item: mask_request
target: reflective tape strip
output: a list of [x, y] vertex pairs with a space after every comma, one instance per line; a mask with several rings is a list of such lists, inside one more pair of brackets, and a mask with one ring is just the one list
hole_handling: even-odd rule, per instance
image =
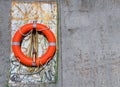
[[20, 42], [12, 42], [12, 45], [20, 45]]
[[32, 62], [32, 66], [36, 66], [36, 63], [34, 62]]
[[36, 23], [33, 23], [33, 28], [36, 28]]
[[56, 46], [56, 43], [54, 42], [49, 42], [49, 46]]

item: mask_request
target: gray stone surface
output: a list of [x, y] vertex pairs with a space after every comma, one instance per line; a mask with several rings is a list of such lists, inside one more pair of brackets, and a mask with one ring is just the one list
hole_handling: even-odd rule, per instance
[[8, 26], [9, 26], [9, 22], [10, 8], [10, 1], [8, 0], [0, 0], [0, 65], [1, 63], [0, 68], [0, 87], [5, 87], [7, 78], [8, 70], [9, 59], [10, 53], [10, 30]]
[[[120, 0], [60, 0], [59, 6], [60, 20], [60, 34], [59, 32], [60, 38], [60, 46], [59, 51], [60, 49], [59, 66], [59, 79], [56, 84], [41, 84], [40, 87], [120, 87], [120, 39], [119, 41], [120, 33]], [[0, 67], [0, 87], [5, 87], [6, 81], [6, 75], [8, 71], [9, 58], [10, 50], [10, 35], [9, 24], [10, 4], [11, 6], [10, 0], [0, 0], [0, 43], [1, 41], [0, 48], [0, 57], [1, 55], [0, 62], [1, 66]], [[28, 87], [32, 87], [34, 86], [30, 86]], [[39, 86], [35, 86], [33, 87], [37, 87]]]
[[61, 3], [61, 10], [62, 8], [61, 19], [62, 19], [61, 23], [62, 29], [61, 27], [62, 39], [62, 64], [63, 70], [62, 68], [63, 76], [63, 87], [120, 87], [120, 39], [119, 41], [120, 33], [120, 6], [119, 8], [120, 3], [119, 0], [62, 0]]

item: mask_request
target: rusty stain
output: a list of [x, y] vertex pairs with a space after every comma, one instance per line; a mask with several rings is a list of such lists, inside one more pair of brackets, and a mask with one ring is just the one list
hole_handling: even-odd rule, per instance
[[[32, 7], [27, 11], [27, 8], [25, 8], [25, 12], [22, 11], [22, 10], [14, 0], [12, 3], [12, 6], [15, 6], [19, 11], [19, 13], [21, 13], [23, 17], [19, 18], [20, 17], [13, 17], [14, 13], [13, 15], [13, 8], [11, 12], [12, 12], [11, 15], [11, 17], [12, 15], [11, 20], [25, 20], [23, 21], [28, 20], [36, 20], [34, 19], [39, 20], [43, 20], [44, 18], [44, 24], [47, 24], [48, 22], [48, 20], [52, 20], [53, 19], [52, 16], [54, 14], [48, 14], [48, 12], [45, 12], [41, 6], [40, 7], [38, 2], [36, 2], [30, 3]], [[29, 14], [33, 14], [31, 13], [33, 9], [33, 7], [37, 9], [36, 14], [36, 15], [31, 16], [33, 17], [29, 17]], [[42, 13], [43, 15], [44, 13], [44, 17], [41, 16], [40, 18], [38, 12]], [[45, 4], [45, 2], [40, 2], [41, 4]], [[51, 3], [56, 3], [54, 2], [48, 2]], [[56, 5], [55, 8], [57, 7]], [[55, 10], [57, 9], [52, 9]], [[21, 3], [22, 5], [22, 2]], [[29, 4], [29, 3], [28, 2], [28, 4]]]
[[88, 77], [88, 76], [90, 72], [90, 68], [86, 67], [87, 68], [82, 68], [78, 71], [80, 71], [80, 75]]
[[112, 65], [112, 72], [115, 74], [120, 73], [120, 67], [119, 69], [120, 61], [116, 62], [115, 61]]

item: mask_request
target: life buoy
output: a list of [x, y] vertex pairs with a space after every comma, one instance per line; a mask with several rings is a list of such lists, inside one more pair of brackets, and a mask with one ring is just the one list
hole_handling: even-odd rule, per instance
[[[21, 63], [27, 66], [40, 66], [45, 64], [48, 60], [52, 59], [55, 53], [56, 49], [56, 40], [54, 35], [50, 29], [46, 26], [42, 24], [36, 23], [29, 23], [31, 24], [27, 24], [23, 26], [17, 31], [16, 32], [14, 35], [13, 39], [12, 40], [12, 49], [15, 56]], [[33, 59], [29, 57], [24, 55], [24, 54], [21, 50], [20, 43], [23, 37], [22, 33], [23, 34], [26, 34], [32, 30], [33, 29], [35, 28], [37, 31], [41, 31], [46, 37], [48, 41], [49, 45], [47, 50], [45, 54], [44, 54], [40, 57], [35, 58], [35, 62], [33, 62]]]

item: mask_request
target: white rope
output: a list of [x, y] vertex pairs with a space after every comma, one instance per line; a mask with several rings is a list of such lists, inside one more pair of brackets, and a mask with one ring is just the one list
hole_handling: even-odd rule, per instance
[[[29, 32], [27, 34], [23, 34], [20, 29], [18, 30], [21, 35], [24, 36], [28, 36], [30, 33], [31, 35], [31, 33], [33, 29]], [[40, 30], [36, 30], [36, 31], [40, 31], [49, 30], [51, 28], [44, 28]], [[33, 27], [34, 29], [34, 24]], [[35, 24], [35, 26], [36, 26], [36, 25]]]
[[18, 30], [21, 35], [24, 36], [29, 36], [27, 35], [31, 34], [32, 30], [26, 34], [23, 34], [20, 28], [19, 30]]
[[49, 30], [51, 28], [44, 28], [40, 30], [36, 30], [39, 31]]

